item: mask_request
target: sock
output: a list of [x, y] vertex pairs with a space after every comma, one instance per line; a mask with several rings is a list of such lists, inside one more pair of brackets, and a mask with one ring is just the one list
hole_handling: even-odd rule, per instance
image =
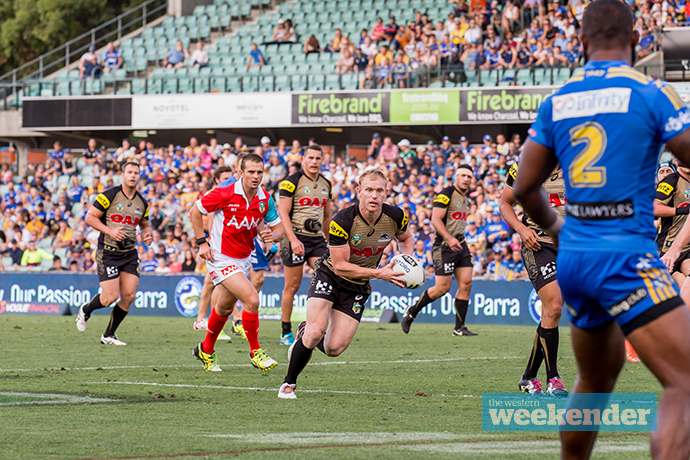
[[215, 308], [211, 308], [211, 313], [209, 317], [206, 335], [202, 343], [202, 350], [206, 353], [213, 353], [217, 339], [228, 319], [228, 317], [222, 317], [216, 313]]
[[111, 318], [107, 328], [104, 334], [105, 337], [113, 336], [118, 327], [125, 317], [128, 312], [120, 308], [119, 305], [115, 305], [111, 312]]
[[282, 321], [282, 334], [283, 336], [288, 334], [291, 333], [291, 322], [289, 321]]
[[317, 349], [323, 353], [326, 354], [324, 347], [324, 342], [325, 336], [321, 338], [321, 339], [316, 346]]
[[301, 338], [295, 342], [288, 367], [288, 372], [283, 382], [290, 384], [296, 384], [296, 380], [299, 375], [306, 366], [310, 360], [314, 349], [305, 348]]
[[428, 290], [425, 290], [421, 296], [416, 304], [410, 309], [410, 313], [414, 319], [417, 315], [426, 305], [432, 302], [428, 294]]
[[549, 379], [558, 377], [557, 362], [557, 358], [559, 339], [559, 332], [558, 327], [549, 329], [546, 329], [542, 327], [540, 333], [540, 340], [542, 347], [545, 361], [547, 368], [547, 380]]
[[469, 302], [468, 300], [456, 299], [455, 298], [456, 321], [455, 330], [459, 329], [463, 327], [465, 320], [466, 320]]
[[538, 325], [537, 329], [536, 329], [533, 341], [533, 345], [527, 367], [523, 376], [523, 378], [530, 380], [536, 378], [539, 369], [543, 360], [544, 355], [542, 349], [540, 338], [541, 325]]
[[251, 313], [243, 309], [242, 314], [242, 321], [250, 348], [252, 352], [257, 349], [261, 348], [259, 344], [258, 338], [259, 326], [259, 317], [258, 312], [254, 313]]
[[85, 306], [84, 309], [85, 316], [88, 318], [94, 310], [101, 309], [107, 307], [107, 305], [102, 305], [100, 301], [100, 294], [98, 294], [92, 298], [88, 305]]

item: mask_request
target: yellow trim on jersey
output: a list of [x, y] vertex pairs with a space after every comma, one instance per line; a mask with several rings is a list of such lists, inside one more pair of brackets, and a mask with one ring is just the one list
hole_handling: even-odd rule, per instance
[[345, 239], [349, 238], [349, 234], [338, 224], [333, 220], [331, 220], [329, 227], [329, 234], [331, 234], [335, 236], [345, 238]]
[[149, 208], [147, 205], [143, 218], [145, 218], [145, 219], [149, 217]]
[[662, 193], [668, 196], [674, 191], [674, 187], [667, 183], [663, 182], [660, 182], [656, 191]]
[[620, 67], [615, 67], [608, 69], [606, 77], [607, 79], [620, 77], [624, 78], [628, 78], [638, 82], [646, 85], [653, 81], [651, 78], [641, 73], [630, 68]]
[[666, 96], [673, 105], [675, 110], [680, 110], [684, 108], [685, 104], [681, 98], [677, 93], [673, 87], [668, 85], [666, 85], [661, 88], [661, 92]]
[[400, 228], [401, 229], [405, 228], [408, 222], [408, 218], [404, 211], [403, 212], [403, 217], [402, 222]]
[[438, 194], [434, 200], [434, 202], [436, 202], [440, 203], [444, 205], [448, 205], [450, 202], [450, 197], [447, 196], [442, 194]]
[[103, 208], [107, 210], [108, 209], [110, 205], [110, 201], [109, 200], [103, 193], [97, 195], [96, 200]]
[[653, 269], [641, 270], [637, 270], [638, 275], [643, 279], [648, 292], [654, 304], [658, 304], [678, 295], [668, 275], [665, 271], [658, 268], [651, 268]]
[[571, 78], [566, 81], [566, 84], [570, 83], [583, 81], [585, 75], [584, 71], [580, 69], [581, 70], [576, 71]]
[[516, 179], [516, 177], [518, 169], [518, 163], [514, 163], [511, 167], [508, 173], [508, 175], [512, 177], [514, 179]]
[[279, 189], [284, 190], [285, 190], [290, 193], [294, 193], [296, 186], [292, 182], [285, 180], [283, 180], [280, 184]]

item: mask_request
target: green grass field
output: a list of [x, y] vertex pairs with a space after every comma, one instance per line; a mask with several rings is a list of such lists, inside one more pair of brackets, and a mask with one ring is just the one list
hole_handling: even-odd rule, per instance
[[[103, 346], [98, 341], [108, 319], [94, 315], [85, 334], [77, 333], [73, 317], [1, 316], [0, 335], [3, 353], [0, 362], [0, 459], [164, 458], [319, 459], [327, 458], [379, 459], [456, 458], [488, 459], [501, 458], [558, 458], [559, 446], [556, 433], [481, 432], [481, 393], [516, 391], [535, 328], [473, 326], [479, 337], [451, 337], [451, 325], [414, 324], [409, 336], [403, 335], [398, 324], [362, 324], [350, 348], [339, 358], [327, 358], [317, 351], [298, 383], [298, 400], [278, 400], [277, 390], [286, 371], [286, 347], [278, 345], [279, 322], [262, 321], [260, 338], [263, 346], [280, 365], [265, 374], [250, 366], [247, 343], [235, 337], [232, 343], [220, 342], [216, 348], [224, 373], [207, 373], [191, 353], [192, 346], [203, 339], [203, 333], [191, 330], [191, 319], [128, 317], [117, 333], [129, 345], [125, 347]], [[594, 458], [631, 460], [648, 457], [648, 434], [609, 433], [600, 437]], [[616, 390], [620, 392], [661, 392], [661, 388], [642, 364], [626, 364]], [[566, 386], [571, 387], [576, 373], [568, 331], [562, 329], [559, 367]]]

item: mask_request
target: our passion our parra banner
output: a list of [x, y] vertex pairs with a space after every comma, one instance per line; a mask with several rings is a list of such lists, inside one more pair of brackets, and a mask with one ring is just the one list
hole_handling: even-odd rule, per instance
[[557, 87], [511, 87], [487, 89], [484, 87], [462, 91], [461, 98], [460, 122], [481, 123], [530, 123], [536, 120], [538, 108], [545, 99], [557, 91]]

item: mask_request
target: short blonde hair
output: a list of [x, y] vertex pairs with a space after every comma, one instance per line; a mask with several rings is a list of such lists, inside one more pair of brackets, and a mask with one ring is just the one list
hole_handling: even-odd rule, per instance
[[388, 180], [384, 172], [379, 169], [371, 168], [364, 171], [359, 178], [358, 184], [361, 189], [364, 180], [369, 178], [376, 179], [376, 178], [383, 179], [385, 185], [388, 181]]

